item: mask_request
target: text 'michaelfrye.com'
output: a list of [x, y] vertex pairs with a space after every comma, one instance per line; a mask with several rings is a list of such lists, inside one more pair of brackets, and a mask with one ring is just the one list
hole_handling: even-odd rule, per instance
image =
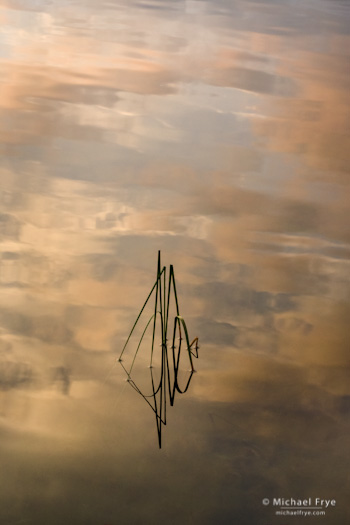
[[300, 499], [292, 498], [273, 497], [272, 499], [264, 498], [261, 503], [266, 507], [270, 505], [276, 508], [275, 513], [276, 515], [285, 516], [323, 516], [326, 514], [325, 510], [336, 506], [336, 500], [317, 497], [313, 498]]

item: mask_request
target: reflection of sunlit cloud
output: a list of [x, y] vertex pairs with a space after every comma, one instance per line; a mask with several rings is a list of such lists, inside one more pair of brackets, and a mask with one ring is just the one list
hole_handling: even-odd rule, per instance
[[[121, 112], [108, 116], [100, 107], [112, 109], [119, 102], [121, 92], [127, 93], [164, 95], [178, 92], [184, 83], [199, 83], [226, 88], [236, 88], [257, 94], [289, 95], [290, 88], [286, 85], [292, 80], [280, 77], [269, 64], [265, 54], [255, 51], [252, 44], [252, 51], [232, 50], [228, 44], [224, 45], [210, 34], [211, 47], [195, 44], [187, 37], [185, 51], [172, 57], [160, 42], [146, 42], [142, 45], [131, 45], [124, 32], [120, 42], [110, 42], [108, 47], [95, 51], [94, 34], [81, 35], [59, 33], [49, 29], [50, 43], [49, 52], [41, 56], [42, 42], [38, 40], [28, 44], [14, 46], [14, 53], [30, 62], [33, 56], [41, 57], [38, 65], [27, 66], [23, 59], [11, 65], [4, 63], [5, 79], [1, 94], [1, 104], [4, 114], [12, 123], [3, 140], [9, 143], [28, 142], [39, 136], [60, 136], [98, 139], [98, 129], [105, 130], [105, 139], [126, 146], [142, 150], [142, 143], [148, 140], [176, 142], [181, 138], [180, 130], [167, 121], [158, 118], [154, 109], [138, 116], [125, 115]], [[42, 116], [33, 120], [33, 112]], [[39, 26], [46, 18], [36, 21]], [[194, 24], [188, 20], [189, 28]], [[250, 38], [253, 42], [253, 32]]]
[[348, 244], [337, 242], [332, 242], [332, 240], [320, 238], [321, 237], [308, 236], [301, 234], [276, 233], [264, 231], [266, 232], [257, 232], [255, 240], [256, 248], [261, 247], [262, 250], [278, 252], [288, 254], [294, 254], [313, 253], [330, 257], [337, 259], [349, 259], [350, 247]]
[[296, 98], [286, 101], [281, 100], [275, 105], [274, 116], [267, 121], [255, 122], [255, 128], [256, 132], [265, 136], [272, 149], [299, 154], [304, 157], [311, 167], [323, 170], [332, 170], [341, 172], [347, 169], [349, 163], [348, 150], [349, 135], [347, 131], [348, 122], [347, 113], [349, 103], [346, 59], [339, 55], [321, 56], [315, 53], [301, 53], [284, 66], [284, 71], [294, 77], [298, 78], [303, 94], [302, 98]]
[[[20, 62], [10, 64], [3, 61], [3, 74], [7, 80], [2, 86], [1, 95], [1, 107], [6, 108], [29, 109], [39, 109], [34, 105], [41, 100], [46, 101], [76, 102], [88, 104], [97, 103], [104, 105], [104, 96], [108, 106], [115, 102], [117, 91], [124, 91], [147, 94], [166, 93], [173, 91], [168, 85], [173, 80], [172, 73], [160, 65], [144, 60], [123, 59], [124, 64], [120, 65], [117, 60], [108, 58], [104, 66], [98, 56], [91, 55], [87, 65], [75, 67], [71, 60], [65, 68], [60, 61], [58, 67], [55, 62], [51, 65], [27, 65]], [[107, 103], [109, 94], [112, 103]]]
[[79, 316], [80, 317], [75, 316], [74, 329], [74, 333], [75, 341], [85, 349], [92, 350], [100, 350], [105, 351], [110, 349], [112, 335], [114, 334], [117, 323], [116, 322], [116, 315], [115, 311], [105, 308], [101, 309], [95, 308], [84, 308]]
[[302, 293], [307, 290], [326, 294], [337, 298], [345, 297], [348, 286], [345, 275], [348, 270], [347, 255], [349, 251], [348, 234], [346, 219], [347, 199], [343, 197], [326, 201], [323, 205], [299, 195], [300, 189], [298, 177], [291, 188], [291, 198], [284, 197], [277, 199], [267, 194], [226, 185], [203, 186], [195, 200], [194, 208], [199, 209], [204, 215], [213, 217], [208, 230], [208, 238], [217, 251], [220, 258], [230, 262], [242, 263], [260, 267], [256, 273], [270, 290]]
[[[266, 247], [261, 242], [260, 234], [256, 233], [263, 225], [256, 220], [252, 222], [248, 219], [241, 218], [234, 224], [228, 221], [222, 221], [214, 223], [211, 239], [220, 257], [228, 262], [244, 263], [258, 268], [255, 273], [256, 285], [265, 289], [298, 294], [308, 293], [317, 294], [325, 294], [330, 297], [341, 299], [345, 298], [349, 288], [347, 276], [349, 269], [349, 264], [342, 250], [338, 253], [331, 253], [332, 246], [325, 244], [325, 249], [315, 250], [315, 243], [312, 237], [303, 246], [301, 250], [298, 246], [291, 250], [289, 237], [281, 239], [287, 244], [280, 243]], [[267, 233], [266, 238], [274, 238]], [[346, 245], [345, 252], [349, 249]]]
[[21, 224], [19, 220], [15, 216], [10, 214], [2, 213], [0, 216], [0, 238], [2, 241], [6, 239], [10, 239], [17, 240], [19, 237], [21, 229]]
[[[240, 217], [246, 215], [252, 215], [264, 213], [274, 203], [274, 199], [268, 195], [260, 193], [256, 191], [248, 190], [226, 184], [220, 184], [220, 172], [215, 182], [214, 180], [212, 185], [204, 186], [200, 189], [196, 198], [196, 206], [209, 214], [231, 217]], [[256, 168], [257, 164], [254, 151], [251, 156], [243, 152], [241, 161], [238, 154], [238, 163], [237, 170], [243, 172], [247, 170]]]
[[123, 284], [115, 282], [97, 282], [93, 279], [84, 278], [77, 278], [72, 281], [69, 284], [67, 293], [72, 303], [88, 304], [92, 306], [96, 306], [110, 308], [123, 307], [128, 308], [129, 306], [134, 304], [135, 297], [139, 295], [140, 291], [139, 286], [127, 283]]
[[[255, 355], [251, 351], [251, 347], [247, 346], [246, 353], [228, 351], [226, 346], [221, 346], [219, 351], [216, 346], [211, 350], [215, 353], [209, 358], [212, 362], [212, 368], [202, 370], [193, 386], [196, 396], [221, 402], [252, 403], [256, 406], [275, 406], [279, 404], [285, 408], [295, 406], [307, 408], [311, 408], [313, 403], [320, 403], [320, 395], [324, 398], [322, 404], [324, 409], [326, 405], [325, 400], [330, 394], [341, 395], [349, 394], [349, 387], [345, 378], [340, 372], [339, 365], [347, 367], [349, 363], [344, 344], [341, 351], [335, 356], [329, 354], [329, 343], [332, 342], [332, 348], [339, 348], [339, 333], [332, 328], [332, 321], [326, 323], [325, 330], [320, 330], [320, 322], [313, 331], [307, 330], [294, 320], [304, 332], [303, 337], [291, 329], [283, 333], [281, 326], [275, 336], [277, 340], [283, 336], [283, 347], [285, 351], [273, 361], [264, 355]], [[328, 331], [327, 342], [321, 343]], [[332, 410], [332, 402], [329, 402], [329, 409]], [[314, 387], [319, 389], [317, 396]], [[305, 344], [301, 348], [301, 340]]]

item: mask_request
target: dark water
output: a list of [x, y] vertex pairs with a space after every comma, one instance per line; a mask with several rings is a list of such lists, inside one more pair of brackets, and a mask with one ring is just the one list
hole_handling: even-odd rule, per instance
[[[221, 524], [253, 525], [346, 524], [349, 512], [350, 389], [349, 384], [349, 83], [349, 4], [344, 0], [269, 0], [0, 0], [0, 142], [2, 155], [0, 177], [0, 286], [0, 524], [46, 525]], [[158, 249], [165, 265], [174, 264], [181, 313], [192, 337], [200, 337], [199, 357], [188, 391], [168, 410], [161, 451], [158, 447], [155, 419], [149, 406], [125, 380], [125, 373], [116, 361], [136, 317], [155, 280]], [[306, 506], [323, 507], [324, 516], [275, 515], [285, 503], [277, 498], [308, 500]], [[137, 361], [139, 378], [150, 380], [145, 345]], [[314, 498], [336, 500], [327, 509]]]

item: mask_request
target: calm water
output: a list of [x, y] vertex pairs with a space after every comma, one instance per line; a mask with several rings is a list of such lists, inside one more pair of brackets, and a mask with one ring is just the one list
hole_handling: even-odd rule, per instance
[[[346, 0], [41, 0], [0, 0], [0, 140], [2, 156], [0, 171], [0, 444], [0, 523], [6, 525], [135, 525], [190, 524], [285, 525], [346, 523], [348, 511], [350, 423], [349, 350], [349, 91], [350, 8]], [[155, 280], [158, 249], [165, 265], [174, 264], [181, 312], [192, 337], [200, 338], [199, 358], [188, 391], [169, 408], [160, 451], [152, 410], [127, 382], [117, 360], [134, 321]], [[337, 500], [324, 516], [276, 515], [282, 501], [273, 506], [273, 498], [310, 499], [313, 507], [317, 497]], [[149, 379], [146, 344], [140, 351], [136, 366], [139, 379]]]

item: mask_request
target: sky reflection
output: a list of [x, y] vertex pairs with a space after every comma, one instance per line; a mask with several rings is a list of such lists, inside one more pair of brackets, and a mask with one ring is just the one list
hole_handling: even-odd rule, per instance
[[[349, 412], [349, 267], [348, 186], [349, 146], [348, 6], [343, 1], [226, 1], [49, 1], [0, 0], [0, 245], [0, 422], [2, 459], [0, 522], [103, 524], [179, 522], [204, 525], [213, 523], [280, 524], [282, 517], [260, 503], [265, 497], [337, 498], [337, 508], [327, 510], [327, 524], [346, 522], [347, 503]], [[154, 280], [154, 260], [160, 248], [166, 263], [175, 264], [182, 316], [201, 342], [200, 361], [186, 396], [181, 396], [169, 420], [165, 445], [159, 454], [152, 419], [115, 364], [138, 311]], [[308, 522], [317, 524], [320, 517], [309, 517]]]

